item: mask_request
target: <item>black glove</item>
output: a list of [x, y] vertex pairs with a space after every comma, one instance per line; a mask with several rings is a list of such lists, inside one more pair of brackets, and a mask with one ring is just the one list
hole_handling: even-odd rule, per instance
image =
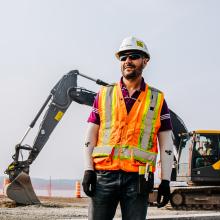
[[[162, 180], [160, 184], [158, 189], [157, 202], [157, 207], [159, 208], [163, 207], [169, 202], [170, 198], [170, 188], [169, 181], [167, 180]], [[161, 197], [162, 198], [162, 202], [161, 199]], [[163, 199], [162, 197], [163, 196]]]
[[83, 189], [86, 195], [90, 197], [94, 196], [94, 194], [96, 186], [96, 182], [97, 178], [96, 176], [96, 172], [92, 170], [86, 170], [84, 173], [83, 181], [82, 183]]

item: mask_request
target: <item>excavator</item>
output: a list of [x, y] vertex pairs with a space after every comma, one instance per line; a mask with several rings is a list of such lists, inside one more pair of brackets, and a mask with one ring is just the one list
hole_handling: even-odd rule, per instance
[[174, 159], [175, 163], [171, 180], [175, 181], [174, 184], [182, 182], [187, 184], [181, 187], [177, 185], [172, 188], [172, 192], [170, 201], [172, 206], [175, 208], [189, 208], [218, 209], [220, 208], [220, 130], [196, 130], [191, 132], [185, 133], [179, 133], [180, 141], [177, 150], [177, 154]]
[[[182, 186], [176, 185], [172, 187], [170, 204], [175, 208], [190, 207], [194, 206], [213, 207], [219, 207], [220, 201], [220, 131], [210, 131], [198, 130], [189, 133], [183, 121], [177, 114], [170, 110], [172, 124], [173, 126], [174, 158], [174, 163], [172, 175], [172, 181], [177, 182], [184, 182], [188, 185]], [[20, 141], [15, 147], [15, 153], [12, 157], [13, 161], [4, 172], [9, 176], [10, 182], [6, 188], [6, 192], [7, 196], [18, 204], [25, 205], [40, 204], [40, 200], [36, 195], [33, 188], [29, 174], [29, 168], [47, 142], [51, 134], [73, 101], [85, 105], [92, 106], [97, 93], [78, 86], [77, 83], [78, 75], [94, 82], [99, 85], [108, 86], [109, 84], [99, 79], [95, 79], [81, 73], [77, 70], [72, 70], [61, 78], [53, 88], [42, 106]], [[47, 106], [47, 108], [35, 139], [32, 146], [23, 143], [29, 132], [35, 125], [40, 116], [44, 111]], [[28, 151], [29, 153], [25, 160], [21, 151]], [[157, 193], [155, 189], [152, 193]]]

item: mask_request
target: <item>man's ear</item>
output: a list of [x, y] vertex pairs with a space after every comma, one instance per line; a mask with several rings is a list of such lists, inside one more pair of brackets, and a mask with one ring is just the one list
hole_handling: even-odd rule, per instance
[[144, 68], [145, 68], [149, 60], [150, 59], [146, 58], [144, 60], [143, 58], [143, 62]]

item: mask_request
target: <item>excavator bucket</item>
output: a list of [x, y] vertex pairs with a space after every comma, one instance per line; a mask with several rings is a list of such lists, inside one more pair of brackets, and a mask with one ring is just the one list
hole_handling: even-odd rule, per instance
[[23, 172], [22, 172], [7, 186], [6, 191], [7, 196], [12, 200], [13, 200], [18, 204], [25, 205], [29, 205], [40, 204], [40, 202], [35, 193], [29, 175]]

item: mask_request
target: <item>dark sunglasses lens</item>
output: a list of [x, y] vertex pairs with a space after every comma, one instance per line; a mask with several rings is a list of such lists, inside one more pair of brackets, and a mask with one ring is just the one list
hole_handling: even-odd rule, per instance
[[120, 56], [120, 61], [126, 61], [126, 60], [128, 56], [126, 55], [122, 56]]
[[127, 57], [128, 57], [132, 60], [136, 60], [141, 58], [142, 56], [139, 54], [128, 54], [130, 55], [126, 55], [120, 56], [120, 61], [126, 61]]
[[132, 60], [140, 59], [141, 57], [141, 55], [139, 54], [132, 54], [129, 56], [131, 59]]

